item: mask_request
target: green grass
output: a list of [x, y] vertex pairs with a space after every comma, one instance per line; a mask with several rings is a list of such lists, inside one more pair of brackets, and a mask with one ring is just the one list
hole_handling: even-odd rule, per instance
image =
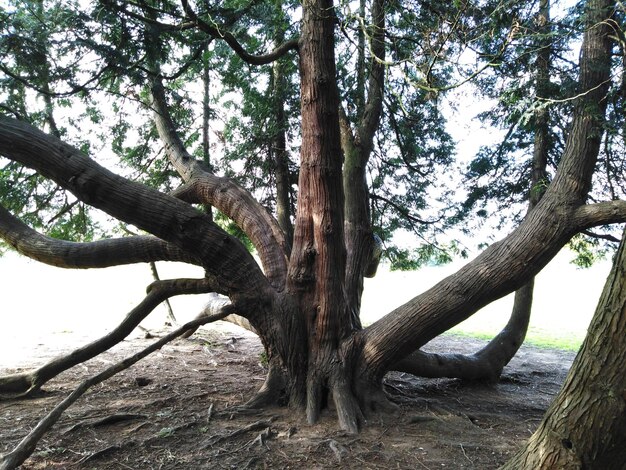
[[[578, 334], [562, 335], [558, 335], [553, 332], [545, 330], [540, 328], [530, 327], [527, 333], [524, 344], [530, 345], [541, 348], [552, 349], [556, 349], [577, 352], [585, 337]], [[483, 331], [468, 330], [453, 328], [446, 334], [475, 338], [477, 339], [490, 340], [498, 333]]]

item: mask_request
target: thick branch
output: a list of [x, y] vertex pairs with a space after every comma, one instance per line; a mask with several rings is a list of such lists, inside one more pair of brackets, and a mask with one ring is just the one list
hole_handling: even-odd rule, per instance
[[573, 215], [574, 222], [583, 229], [587, 229], [596, 226], [622, 222], [626, 219], [626, 201], [617, 200], [615, 201], [610, 201], [593, 204], [584, 205], [577, 209]]
[[[587, 196], [600, 145], [610, 72], [611, 30], [605, 20], [610, 13], [606, 9], [589, 10], [588, 26], [582, 46], [580, 85], [585, 92], [577, 99], [571, 131], [555, 178], [542, 199], [516, 230], [502, 241], [492, 245], [473, 261], [429, 290], [389, 314], [364, 331], [364, 360], [360, 367], [363, 375], [381, 377], [387, 369], [430, 340], [471, 315], [485, 305], [520, 287], [543, 268], [575, 233], [586, 228], [576, 216], [581, 210], [581, 205]], [[624, 208], [624, 202], [611, 205], [611, 209]]]
[[496, 381], [504, 368], [517, 352], [526, 334], [531, 311], [534, 282], [532, 280], [516, 291], [513, 311], [505, 328], [484, 347], [476, 353], [470, 355], [456, 354], [441, 354], [416, 351], [393, 366], [393, 370], [407, 372], [422, 377], [449, 377], [470, 380], [483, 380]]
[[181, 0], [182, 5], [187, 15], [198, 27], [202, 31], [208, 34], [212, 37], [224, 40], [239, 57], [244, 61], [253, 65], [263, 65], [273, 62], [292, 50], [298, 51], [298, 39], [293, 39], [282, 44], [273, 51], [269, 53], [261, 55], [255, 55], [248, 53], [230, 32], [220, 30], [218, 27], [209, 24], [198, 17], [195, 12], [190, 6], [187, 0]]
[[210, 292], [212, 288], [211, 284], [205, 279], [180, 279], [155, 282], [149, 286], [147, 295], [139, 305], [129, 312], [125, 319], [114, 329], [104, 336], [86, 345], [75, 350], [67, 355], [56, 358], [35, 370], [18, 374], [0, 377], [0, 393], [8, 394], [12, 397], [25, 395], [39, 388], [45, 383], [62, 372], [76, 365], [86, 361], [109, 349], [126, 338], [140, 322], [144, 319], [163, 301], [175, 295], [194, 294]]
[[178, 247], [198, 259], [209, 275], [213, 276], [218, 290], [232, 297], [246, 293], [255, 297], [267, 291], [267, 282], [253, 258], [239, 241], [222, 230], [207, 217], [186, 203], [141, 184], [133, 182], [114, 174], [83, 155], [76, 149], [24, 123], [0, 116], [0, 154], [34, 169], [75, 194], [77, 198], [88, 204], [98, 208], [121, 220], [134, 225]]
[[195, 259], [177, 247], [152, 236], [140, 236], [112, 239], [105, 239], [89, 243], [79, 243], [60, 240], [45, 236], [33, 230], [0, 206], [0, 236], [18, 252], [28, 257], [47, 264], [64, 268], [99, 268], [143, 262], [162, 261], [178, 261], [199, 264]]
[[178, 196], [189, 202], [210, 204], [232, 219], [248, 236], [258, 251], [266, 274], [272, 285], [277, 288], [284, 285], [287, 268], [287, 241], [278, 223], [266, 209], [247, 191], [230, 179], [217, 177], [188, 153], [178, 135], [168, 109], [162, 84], [156, 79], [152, 88], [154, 116], [159, 134], [165, 145], [168, 157], [186, 183], [184, 193]]
[[[345, 279], [346, 289], [349, 304], [353, 306], [355, 313], [360, 309], [360, 301], [363, 289], [363, 277], [374, 252], [374, 239], [371, 226], [369, 207], [369, 193], [366, 178], [367, 163], [371, 154], [374, 135], [379, 125], [382, 107], [385, 67], [383, 63], [385, 55], [384, 33], [385, 27], [384, 0], [374, 0], [371, 8], [372, 24], [367, 35], [370, 42], [370, 49], [373, 55], [370, 60], [369, 79], [367, 101], [362, 109], [357, 128], [353, 134], [348, 120], [341, 109], [340, 114], [341, 143], [344, 156], [343, 183], [345, 198], [344, 204], [345, 220], [344, 225], [347, 256]], [[360, 327], [358, 316], [354, 315], [354, 325]], [[360, 100], [364, 101], [364, 97], [360, 96]]]
[[0, 457], [0, 470], [13, 470], [23, 463], [34, 451], [38, 442], [43, 436], [58, 420], [64, 411], [82, 396], [89, 388], [106, 380], [136, 363], [150, 354], [160, 349], [166, 344], [180, 336], [188, 330], [218, 320], [229, 314], [227, 309], [211, 316], [193, 320], [165, 336], [148, 347], [116, 364], [109, 367], [100, 373], [84, 381], [66, 398], [61, 402], [47, 415], [37, 425], [11, 452]]

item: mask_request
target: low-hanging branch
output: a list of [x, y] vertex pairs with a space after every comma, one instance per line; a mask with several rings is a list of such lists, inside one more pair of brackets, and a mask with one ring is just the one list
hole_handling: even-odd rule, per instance
[[474, 354], [448, 354], [430, 353], [419, 350], [414, 352], [394, 365], [392, 369], [422, 377], [431, 377], [435, 378], [448, 377], [469, 380], [478, 380], [497, 381], [501, 374], [503, 369], [510, 361], [516, 353], [523, 342], [526, 334], [530, 317], [532, 303], [527, 297], [532, 295], [534, 280], [516, 291], [514, 306], [510, 319], [500, 333]]
[[0, 236], [18, 252], [28, 257], [49, 265], [65, 268], [101, 268], [143, 262], [166, 261], [177, 261], [199, 265], [199, 261], [177, 247], [152, 236], [138, 236], [122, 238], [108, 239], [83, 243], [65, 241], [43, 235], [32, 229], [8, 212], [4, 207], [0, 206]]
[[122, 322], [114, 329], [102, 337], [63, 356], [58, 357], [34, 370], [6, 376], [0, 378], [0, 393], [4, 397], [14, 398], [27, 395], [38, 389], [45, 383], [62, 372], [76, 365], [88, 360], [109, 349], [124, 340], [160, 303], [169, 298], [176, 295], [208, 293], [213, 290], [210, 282], [206, 279], [177, 279], [154, 282], [148, 288], [148, 293], [142, 302], [129, 312]]
[[23, 463], [34, 451], [38, 442], [43, 436], [58, 420], [64, 411], [81, 397], [89, 388], [102, 382], [133, 365], [150, 354], [158, 350], [187, 331], [205, 324], [219, 320], [232, 313], [228, 307], [212, 315], [192, 320], [146, 348], [84, 381], [67, 397], [48, 413], [26, 437], [10, 452], [0, 457], [0, 470], [13, 470]]

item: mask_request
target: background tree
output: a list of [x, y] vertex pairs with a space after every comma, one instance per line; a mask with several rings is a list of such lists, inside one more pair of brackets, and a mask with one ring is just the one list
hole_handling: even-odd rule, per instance
[[[437, 167], [446, 164], [449, 145], [445, 132], [427, 129], [442, 123], [436, 104], [438, 95], [503, 60], [518, 30], [514, 19], [504, 34], [494, 28], [491, 44], [499, 54], [480, 56], [475, 71], [460, 78], [453, 73], [480, 12], [464, 4], [364, 2], [355, 16], [325, 0], [305, 0], [299, 9], [284, 3], [284, 12], [302, 15], [296, 40], [275, 4], [222, 5], [157, 2], [123, 3], [107, 0], [84, 12], [79, 5], [52, 5], [73, 26], [62, 35], [46, 29], [48, 40], [63, 57], [49, 74], [49, 89], [67, 98], [92, 121], [106, 120], [100, 90], [114, 97], [113, 147], [141, 174], [116, 175], [75, 147], [35, 128], [44, 124], [32, 113], [22, 116], [10, 104], [11, 86], [3, 96], [8, 116], [0, 117], [0, 152], [18, 174], [22, 167], [72, 193], [77, 200], [145, 231], [149, 236], [121, 237], [77, 244], [40, 234], [5, 209], [0, 210], [0, 236], [25, 255], [58, 266], [83, 268], [172, 259], [202, 266], [206, 277], [154, 285], [146, 298], [113, 333], [35, 371], [0, 378], [0, 389], [15, 394], [29, 394], [56, 374], [107, 349], [127, 335], [163, 298], [180, 294], [215, 292], [229, 297], [228, 310], [245, 318], [261, 339], [270, 364], [266, 381], [249, 406], [288, 402], [315, 423], [326, 400], [333, 399], [341, 428], [356, 433], [367, 414], [390, 406], [382, 390], [382, 377], [392, 369], [420, 371], [441, 359], [418, 349], [494, 300], [525, 285], [575, 234], [592, 227], [626, 221], [626, 203], [619, 199], [596, 202], [589, 197], [605, 130], [605, 117], [613, 81], [613, 38], [620, 25], [608, 0], [589, 0], [584, 11], [582, 51], [567, 138], [554, 176], [540, 201], [505, 239], [491, 245], [459, 271], [364, 329], [359, 320], [359, 300], [373, 250], [374, 220], [387, 231], [401, 226], [397, 218], [409, 219], [412, 225], [435, 226], [414, 211], [423, 207]], [[203, 72], [200, 59], [210, 41], [235, 54], [219, 65], [250, 70], [249, 91], [241, 101], [242, 106], [267, 94], [265, 113], [277, 117], [281, 99], [272, 99], [272, 64], [281, 58], [298, 64], [299, 118], [285, 120], [298, 129], [299, 157], [296, 205], [292, 235], [260, 201], [268, 202], [257, 188], [245, 189], [226, 173], [220, 176], [194, 155], [201, 132], [191, 95], [204, 96], [184, 80], [187, 74]], [[3, 10], [5, 32], [1, 46], [8, 57], [1, 69], [21, 93], [44, 93], [38, 73], [19, 69], [15, 44], [27, 43], [28, 30], [16, 19], [33, 16], [30, 6]], [[257, 251], [258, 264], [241, 241], [225, 232], [198, 204], [210, 205], [238, 226]], [[345, 50], [335, 35], [339, 29], [356, 48], [355, 67], [361, 73], [351, 82], [339, 60]], [[12, 184], [1, 201], [26, 197]], [[468, 363], [465, 357], [448, 357], [445, 362], [453, 367]], [[485, 6], [484, 17], [500, 12], [500, 4]], [[265, 150], [258, 154], [272, 171], [274, 162]], [[396, 219], [374, 214], [380, 209], [397, 211]], [[130, 102], [143, 105], [130, 121]], [[390, 182], [398, 186], [386, 196], [382, 187]], [[262, 132], [271, 143], [277, 132]], [[443, 198], [436, 197], [433, 207], [440, 209]], [[282, 30], [286, 42], [275, 46]], [[414, 89], [399, 86], [401, 77]]]

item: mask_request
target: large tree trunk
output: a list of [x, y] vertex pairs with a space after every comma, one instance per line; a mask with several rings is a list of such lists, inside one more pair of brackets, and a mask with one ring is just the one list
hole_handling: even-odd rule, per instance
[[623, 336], [626, 331], [626, 234], [625, 230], [618, 252], [584, 342], [570, 370], [562, 390], [552, 403], [538, 429], [531, 437], [521, 451], [502, 468], [513, 470], [576, 470], [581, 469], [622, 470], [626, 464], [626, 376], [623, 369], [626, 362], [626, 343]]
[[354, 431], [358, 428], [350, 392], [345, 380], [344, 365], [338, 351], [339, 343], [353, 332], [353, 328], [344, 290], [344, 276], [346, 264], [346, 252], [344, 242], [344, 224], [342, 176], [342, 158], [339, 127], [339, 98], [335, 80], [334, 33], [336, 20], [332, 0], [308, 0], [303, 3], [302, 30], [300, 44], [301, 107], [302, 123], [301, 167], [299, 178], [299, 195], [293, 248], [289, 266], [288, 291], [294, 296], [308, 333], [308, 357], [306, 387], [306, 414], [309, 422], [316, 422], [328, 391], [332, 391], [342, 427]]

